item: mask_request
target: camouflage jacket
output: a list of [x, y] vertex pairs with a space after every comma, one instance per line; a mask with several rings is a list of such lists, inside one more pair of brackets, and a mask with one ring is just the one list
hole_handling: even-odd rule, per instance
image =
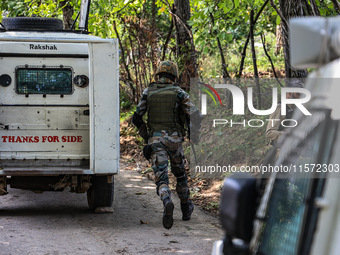
[[[191, 125], [191, 129], [196, 129], [197, 131], [200, 127], [201, 118], [202, 118], [200, 113], [196, 106], [190, 101], [189, 94], [180, 88], [178, 89], [177, 98], [177, 102], [176, 107], [180, 107], [186, 118], [187, 126]], [[145, 115], [147, 111], [148, 107], [147, 103], [148, 93], [148, 88], [147, 88], [143, 91], [141, 100], [137, 106], [136, 112], [135, 113], [141, 117]]]

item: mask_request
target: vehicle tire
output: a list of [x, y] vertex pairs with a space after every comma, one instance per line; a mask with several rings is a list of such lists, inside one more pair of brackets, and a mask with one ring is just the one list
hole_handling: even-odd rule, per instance
[[56, 31], [63, 30], [63, 21], [59, 19], [55, 18], [51, 18], [31, 17], [11, 17], [7, 18], [3, 18], [2, 23], [6, 30], [11, 31], [29, 30], [52, 31]]
[[113, 202], [114, 192], [114, 181], [113, 183], [109, 183], [107, 182], [108, 178], [108, 176], [93, 176], [92, 179], [92, 184], [87, 192], [87, 198], [88, 204], [91, 210], [95, 210], [98, 207], [111, 207]]

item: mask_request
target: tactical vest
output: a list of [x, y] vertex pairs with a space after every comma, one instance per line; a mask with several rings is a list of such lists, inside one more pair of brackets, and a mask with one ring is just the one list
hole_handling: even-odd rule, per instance
[[148, 118], [147, 122], [150, 136], [154, 132], [164, 130], [169, 132], [167, 133], [171, 133], [176, 131], [180, 133], [184, 136], [185, 134], [183, 118], [182, 116], [184, 115], [177, 105], [178, 100], [177, 96], [180, 89], [177, 84], [171, 84], [151, 83], [148, 89], [147, 100], [147, 106]]

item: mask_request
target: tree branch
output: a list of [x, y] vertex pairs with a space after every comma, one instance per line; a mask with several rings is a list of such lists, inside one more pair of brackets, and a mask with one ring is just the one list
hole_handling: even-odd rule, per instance
[[277, 81], [282, 88], [283, 86], [279, 80], [277, 75], [275, 69], [273, 62], [266, 48], [265, 43], [265, 37], [262, 33], [261, 35], [261, 39], [263, 46], [264, 51], [271, 64], [271, 65], [273, 72], [274, 75]]
[[258, 70], [257, 66], [256, 53], [255, 47], [254, 32], [255, 21], [254, 16], [254, 10], [251, 10], [250, 15], [250, 32], [251, 46], [253, 62], [254, 74], [257, 90], [257, 95], [258, 93], [257, 100], [257, 104], [258, 108], [261, 108], [261, 99], [260, 88]]
[[171, 36], [174, 26], [173, 20], [172, 19], [171, 24], [169, 30], [169, 32], [166, 39], [163, 49], [162, 56], [162, 61], [164, 61], [167, 48], [169, 42], [171, 38]]
[[[229, 79], [231, 78], [229, 74], [227, 69], [227, 65], [225, 59], [222, 47], [219, 37], [216, 35], [215, 35], [217, 40], [218, 46], [220, 53], [222, 64], [223, 78], [229, 78]], [[215, 23], [215, 21], [213, 15], [210, 11], [209, 13], [210, 17], [213, 27]]]
[[[306, 12], [308, 16], [314, 16], [316, 15], [312, 7], [309, 5], [308, 0], [303, 0], [303, 1], [302, 5], [303, 3], [306, 9]], [[302, 8], [303, 10], [303, 7]]]
[[[243, 66], [244, 68], [244, 62], [246, 55], [247, 48], [250, 38], [250, 30], [249, 32], [246, 41], [241, 54], [241, 61], [239, 71], [237, 76], [240, 77], [242, 76]], [[269, 1], [270, 0], [266, 0], [264, 4], [261, 7], [259, 11], [255, 17], [254, 20], [254, 25], [255, 25], [258, 19], [265, 8]]]
[[334, 8], [339, 15], [340, 13], [340, 3], [336, 0], [331, 0], [333, 4]]
[[135, 0], [130, 0], [129, 2], [124, 5], [121, 9], [116, 12], [116, 14], [118, 14], [123, 10], [131, 3]]
[[168, 10], [170, 14], [174, 16], [179, 23], [181, 23], [187, 32], [191, 40], [193, 40], [193, 36], [190, 30], [182, 19], [177, 15], [173, 12], [170, 6], [169, 2], [164, 2], [164, 0], [162, 2], [168, 6], [169, 10]]
[[270, 0], [271, 5], [275, 10], [280, 17], [282, 22], [283, 22], [286, 27], [288, 27], [288, 23], [281, 11], [280, 11], [276, 5], [273, 0]]
[[117, 37], [119, 44], [120, 50], [121, 48], [121, 53], [123, 61], [122, 61], [128, 77], [128, 83], [132, 92], [132, 93], [134, 100], [136, 100], [135, 95], [136, 97], [136, 90], [133, 86], [133, 81], [128, 67], [125, 61], [125, 55], [124, 48], [121, 41], [116, 25], [115, 21], [113, 19], [113, 27]]
[[320, 16], [320, 12], [317, 4], [315, 1], [316, 0], [310, 0], [311, 5], [312, 9], [316, 16]]

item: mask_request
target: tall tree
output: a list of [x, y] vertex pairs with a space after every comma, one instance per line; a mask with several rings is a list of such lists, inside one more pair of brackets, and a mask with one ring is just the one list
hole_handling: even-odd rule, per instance
[[65, 30], [69, 30], [71, 27], [73, 23], [73, 18], [72, 20], [73, 12], [73, 7], [70, 1], [71, 0], [63, 0], [59, 2], [62, 8], [63, 14], [63, 25]]
[[[294, 17], [312, 15], [312, 13], [309, 13], [312, 8], [309, 3], [304, 1], [298, 0], [299, 1], [293, 0], [279, 0], [280, 11], [278, 10], [282, 20], [282, 30], [284, 46], [285, 68], [286, 78], [305, 78], [307, 75], [307, 70], [299, 70], [295, 69], [290, 65], [289, 32], [289, 20]], [[272, 5], [276, 8], [273, 0], [271, 0]], [[313, 14], [315, 15], [316, 10]]]
[[197, 57], [194, 44], [191, 29], [191, 27], [187, 24], [190, 19], [190, 0], [174, 0], [174, 11], [173, 15], [176, 17], [174, 19], [176, 31], [177, 49], [177, 56], [179, 61], [180, 61], [179, 65], [181, 72], [180, 78], [180, 82], [186, 87], [190, 86], [190, 79], [198, 77], [197, 64]]

